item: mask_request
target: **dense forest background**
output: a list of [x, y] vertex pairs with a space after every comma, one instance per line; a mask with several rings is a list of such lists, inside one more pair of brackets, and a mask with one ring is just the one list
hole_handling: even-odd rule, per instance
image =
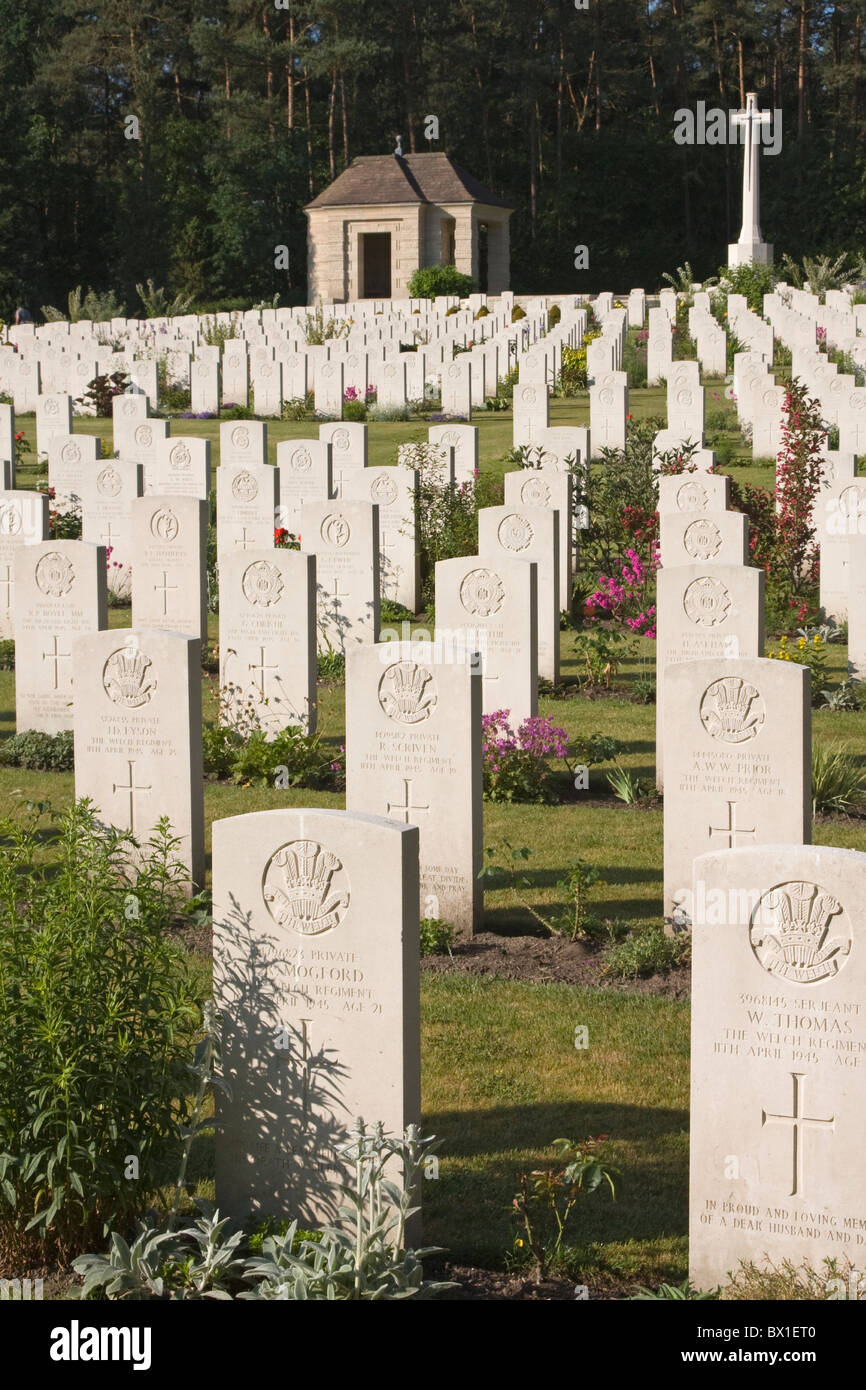
[[[866, 216], [866, 83], [863, 66], [865, 0], [837, 4], [757, 0], [590, 0], [586, 10], [567, 0], [322, 0], [314, 5], [217, 0], [0, 0], [0, 316], [22, 303], [65, 305], [67, 291], [77, 284], [115, 290], [131, 314], [143, 312], [133, 287], [147, 277], [206, 306], [228, 299], [306, 301], [305, 204], [358, 154], [390, 153], [400, 133], [405, 151], [444, 150], [512, 204], [512, 286], [516, 291], [656, 287], [661, 273], [688, 258], [698, 276], [714, 272], [739, 230], [742, 150], [736, 146], [680, 146], [673, 141], [674, 112], [703, 100], [708, 106], [741, 107], [748, 89], [758, 91], [760, 106], [784, 110], [781, 153], [762, 157], [762, 230], [780, 255], [862, 248]], [[433, 113], [440, 121], [439, 141], [424, 140], [424, 119]], [[589, 248], [589, 270], [574, 270], [576, 244]], [[289, 246], [289, 270], [274, 268], [274, 247]], [[126, 139], [132, 114], [138, 118], [140, 139]]]

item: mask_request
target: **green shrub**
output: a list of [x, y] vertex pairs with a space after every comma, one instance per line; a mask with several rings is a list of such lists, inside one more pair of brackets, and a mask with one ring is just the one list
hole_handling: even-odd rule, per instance
[[812, 755], [812, 782], [813, 814], [849, 813], [860, 808], [866, 798], [866, 771], [857, 766], [851, 757], [840, 746], [814, 747]]
[[719, 1289], [708, 1291], [699, 1291], [692, 1287], [687, 1278], [679, 1285], [661, 1284], [657, 1290], [638, 1285], [631, 1301], [699, 1301], [716, 1300], [719, 1296]]
[[15, 644], [13, 639], [0, 640], [0, 670], [5, 670], [10, 671], [15, 669]]
[[[176, 857], [178, 843], [164, 819], [136, 856], [132, 835], [99, 824], [92, 804], [82, 800], [60, 814], [42, 804], [0, 821], [0, 1093], [0, 1245], [7, 1268], [45, 1259], [68, 1259], [112, 1228], [128, 1234], [144, 1195], [159, 1188], [176, 1168], [180, 1150], [179, 1128], [187, 1114], [189, 1038], [199, 1023], [199, 996], [186, 952], [165, 931], [178, 914], [187, 873]], [[138, 1160], [139, 1181], [127, 1179], [130, 1155]]]
[[70, 771], [74, 769], [73, 734], [71, 729], [52, 734], [29, 729], [13, 735], [0, 744], [0, 764], [42, 771]]
[[356, 422], [364, 422], [367, 418], [367, 407], [364, 401], [358, 400], [344, 401], [343, 410], [343, 419], [347, 421]]
[[438, 296], [456, 296], [464, 298], [474, 291], [475, 287], [472, 277], [462, 273], [453, 265], [432, 266], [416, 269], [409, 278], [407, 289], [408, 296], [414, 299], [421, 298], [434, 299]]
[[553, 304], [548, 311], [548, 328], [552, 328], [559, 324], [561, 320], [561, 310], [559, 304]]
[[225, 421], [240, 420], [250, 420], [255, 418], [254, 413], [250, 408], [236, 403], [229, 403], [228, 407], [221, 407], [220, 414], [220, 418]]
[[319, 683], [325, 684], [345, 681], [345, 654], [341, 651], [331, 649], [323, 652], [319, 652], [317, 662], [317, 679]]
[[525, 318], [527, 313], [518, 305], [515, 305], [512, 310], [511, 317], [512, 323]]
[[688, 958], [689, 946], [688, 938], [682, 933], [675, 936], [666, 935], [659, 927], [650, 926], [633, 930], [625, 940], [611, 945], [604, 952], [603, 974], [623, 979], [632, 979], [666, 972]]
[[245, 737], [229, 725], [208, 726], [203, 733], [204, 770], [207, 776], [247, 785], [285, 789], [289, 787], [325, 788], [338, 786], [343, 774], [342, 762], [329, 750], [322, 746], [320, 735], [307, 733], [299, 726], [290, 726], [280, 731], [276, 738], [268, 740], [263, 729], [252, 729]]
[[421, 955], [425, 956], [450, 952], [454, 930], [451, 924], [441, 919], [425, 917], [420, 920], [420, 947]]
[[307, 392], [304, 398], [295, 397], [282, 402], [281, 411], [281, 419], [287, 421], [302, 421], [315, 418], [314, 392]]

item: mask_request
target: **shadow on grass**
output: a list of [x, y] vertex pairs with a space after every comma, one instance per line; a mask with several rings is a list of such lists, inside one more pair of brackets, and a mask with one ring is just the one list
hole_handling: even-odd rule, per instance
[[424, 1184], [424, 1240], [448, 1246], [451, 1256], [473, 1262], [502, 1263], [516, 1232], [509, 1214], [520, 1171], [557, 1167], [550, 1146], [557, 1137], [568, 1137], [577, 1143], [589, 1136], [609, 1135], [604, 1152], [608, 1161], [620, 1170], [614, 1203], [606, 1193], [580, 1200], [569, 1230], [571, 1240], [628, 1243], [684, 1236], [688, 1225], [688, 1111], [575, 1099], [574, 1103], [495, 1108], [481, 1112], [425, 1111], [424, 1130], [440, 1138], [441, 1173], [438, 1182]]

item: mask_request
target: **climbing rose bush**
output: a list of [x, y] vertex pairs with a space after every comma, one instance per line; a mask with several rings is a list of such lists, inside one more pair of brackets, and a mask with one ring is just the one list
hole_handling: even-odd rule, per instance
[[554, 725], [551, 719], [536, 716], [525, 719], [514, 733], [509, 722], [510, 710], [499, 710], [482, 717], [482, 731], [484, 794], [490, 801], [537, 802], [548, 799], [549, 757], [566, 758], [568, 750], [568, 736], [565, 730]]

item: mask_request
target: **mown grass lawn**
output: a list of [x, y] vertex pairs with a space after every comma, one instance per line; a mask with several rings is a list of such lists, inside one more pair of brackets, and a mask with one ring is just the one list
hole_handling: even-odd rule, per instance
[[[426, 1239], [448, 1247], [452, 1258], [473, 1264], [502, 1265], [514, 1237], [508, 1209], [519, 1169], [543, 1162], [555, 1138], [608, 1134], [610, 1157], [624, 1173], [616, 1204], [603, 1195], [592, 1198], [575, 1219], [574, 1243], [604, 1246], [595, 1256], [600, 1272], [649, 1283], [684, 1278], [686, 1263], [688, 1054], [688, 1007], [685, 1003], [598, 990], [454, 976], [424, 976], [422, 987], [424, 1124], [442, 1140], [439, 1179], [425, 1184]], [[639, 924], [661, 920], [662, 811], [630, 808], [612, 798], [601, 767], [592, 771], [589, 792], [575, 792], [565, 771], [559, 775], [564, 802], [551, 806], [484, 805], [485, 842], [529, 847], [530, 901], [539, 908], [564, 901], [556, 884], [568, 862], [578, 856], [599, 867], [605, 885], [595, 893], [593, 907], [603, 916]], [[619, 762], [650, 783], [654, 774], [655, 708], [628, 700], [629, 687], [654, 667], [654, 643], [636, 640], [616, 679], [621, 691], [598, 698], [541, 699], [539, 709], [574, 736], [598, 733], [614, 736], [624, 744]], [[207, 783], [205, 797], [208, 854], [212, 820], [254, 810], [305, 804], [343, 808], [343, 794]], [[73, 797], [73, 776], [0, 767], [0, 801], [8, 808], [20, 796], [64, 806]], [[861, 763], [866, 763], [866, 713], [835, 714], [817, 710], [812, 721], [816, 743], [840, 743]], [[478, 415], [481, 469], [502, 473], [512, 437], [511, 412]], [[426, 422], [370, 425], [370, 463], [393, 463], [397, 443], [426, 437]], [[344, 741], [344, 689], [340, 683], [320, 686], [319, 728], [335, 751]], [[528, 925], [531, 919], [504, 888], [485, 892], [486, 925], [494, 930]], [[836, 819], [815, 824], [815, 842], [866, 850], [863, 822]], [[0, 738], [14, 732], [14, 673], [0, 670]], [[588, 402], [576, 399], [551, 402], [552, 425], [587, 423]], [[664, 415], [664, 391], [632, 391], [629, 408], [634, 416]], [[272, 461], [278, 440], [317, 434], [315, 424], [268, 422]], [[172, 430], [210, 438], [218, 461], [218, 421], [174, 421]], [[579, 674], [575, 632], [562, 633], [562, 672], [566, 682]], [[830, 646], [828, 679], [838, 683], [846, 672], [844, 646]], [[730, 470], [744, 481], [772, 485], [769, 469], [742, 467]], [[217, 680], [203, 681], [204, 719], [215, 719]], [[74, 428], [110, 439], [110, 421], [78, 420]], [[19, 474], [19, 486], [33, 486], [45, 470], [32, 464]], [[590, 1048], [579, 1052], [573, 1044], [576, 1024], [588, 1025]], [[111, 609], [110, 626], [128, 626], [130, 609]], [[35, 448], [33, 417], [18, 420]], [[208, 1188], [206, 1145], [197, 1168]], [[218, 618], [210, 618], [209, 639], [218, 642]]]

